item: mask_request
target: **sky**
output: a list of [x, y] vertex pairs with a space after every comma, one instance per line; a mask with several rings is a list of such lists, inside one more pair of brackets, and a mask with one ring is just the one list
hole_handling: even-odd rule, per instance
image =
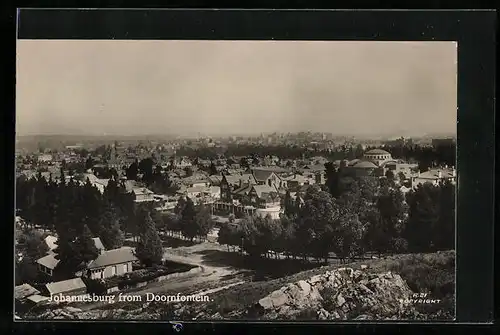
[[19, 135], [52, 134], [110, 135], [173, 134], [179, 135], [206, 134], [228, 135], [257, 133], [310, 131], [357, 136], [388, 135], [414, 136], [441, 133], [456, 134], [457, 86], [457, 50], [455, 42], [288, 41], [144, 41], [122, 40], [17, 40], [16, 105], [16, 130]]

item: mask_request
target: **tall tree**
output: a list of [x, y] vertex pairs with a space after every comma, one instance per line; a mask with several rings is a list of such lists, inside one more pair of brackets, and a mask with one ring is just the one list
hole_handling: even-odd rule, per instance
[[218, 173], [216, 165], [212, 162], [211, 163], [209, 169], [209, 175], [217, 175]]
[[126, 172], [126, 176], [128, 180], [137, 180], [138, 178], [139, 169], [137, 161], [135, 161], [127, 168]]
[[455, 208], [456, 204], [455, 197], [455, 185], [448, 181], [446, 181], [440, 184], [439, 195], [439, 221], [437, 226], [433, 233], [436, 237], [435, 242], [437, 248], [441, 250], [447, 250], [454, 249], [455, 245]]
[[181, 213], [181, 229], [183, 234], [187, 237], [193, 240], [196, 235], [197, 229], [196, 217], [197, 215], [194, 203], [190, 198], [187, 198], [185, 205]]
[[74, 252], [76, 253], [76, 257], [80, 262], [85, 263], [89, 262], [96, 259], [99, 254], [99, 252], [95, 245], [95, 243], [92, 238], [94, 237], [88, 226], [84, 224], [82, 231], [76, 239], [74, 243]]
[[339, 182], [339, 173], [335, 166], [334, 166], [332, 162], [329, 162], [325, 163], [325, 168], [326, 184], [328, 188], [331, 195], [335, 198], [336, 198], [340, 195]]
[[149, 212], [142, 210], [139, 214], [141, 221], [142, 229], [141, 229], [139, 242], [135, 250], [136, 257], [145, 265], [149, 267], [154, 265], [161, 264], [163, 255], [162, 243]]
[[122, 247], [124, 242], [124, 233], [122, 232], [120, 223], [119, 216], [115, 207], [112, 203], [108, 203], [104, 209], [101, 215], [99, 223], [99, 229], [98, 234], [104, 246], [108, 249], [114, 249]]
[[404, 236], [408, 242], [408, 246], [411, 251], [418, 252], [427, 252], [435, 250], [436, 238], [433, 233], [436, 226], [439, 220], [439, 210], [438, 206], [439, 200], [439, 188], [431, 184], [424, 184], [418, 186], [415, 190], [407, 193], [407, 202], [409, 206], [409, 215], [404, 232]]

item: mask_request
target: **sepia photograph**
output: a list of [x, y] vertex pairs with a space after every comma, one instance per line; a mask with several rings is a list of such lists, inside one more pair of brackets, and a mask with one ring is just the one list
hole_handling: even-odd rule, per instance
[[431, 41], [318, 41], [168, 40], [18, 40], [16, 47], [16, 130], [15, 159], [14, 314], [16, 320], [222, 321], [231, 320], [414, 321], [452, 321], [455, 317], [455, 294], [457, 82], [457, 42]]

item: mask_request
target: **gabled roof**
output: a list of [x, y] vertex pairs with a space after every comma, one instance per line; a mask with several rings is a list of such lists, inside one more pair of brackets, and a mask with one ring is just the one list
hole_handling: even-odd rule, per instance
[[253, 184], [246, 184], [241, 187], [233, 191], [234, 194], [247, 194], [251, 191]]
[[118, 264], [127, 263], [132, 261], [136, 261], [137, 259], [133, 252], [133, 249], [129, 247], [123, 247], [121, 248], [105, 251], [101, 254], [93, 261], [88, 265], [89, 270], [90, 269], [104, 267], [111, 265]]
[[267, 185], [253, 185], [252, 187], [256, 192], [259, 198], [262, 198], [264, 195], [272, 193], [278, 193], [276, 189]]
[[37, 260], [36, 263], [37, 263], [49, 269], [53, 270], [56, 268], [60, 261], [55, 258], [56, 255], [54, 254], [49, 254]]
[[252, 169], [252, 172], [254, 177], [257, 182], [262, 182], [266, 181], [274, 174], [276, 174], [274, 172], [266, 169]]
[[219, 184], [221, 182], [222, 178], [222, 176], [220, 175], [212, 175], [208, 177], [209, 182], [212, 184]]
[[239, 185], [240, 181], [244, 182], [248, 182], [249, 180], [253, 182], [254, 180], [254, 176], [253, 178], [252, 174], [242, 174], [238, 175], [224, 175], [224, 177], [229, 185]]
[[26, 298], [35, 294], [39, 294], [41, 292], [28, 284], [21, 284], [23, 285], [15, 286], [14, 291], [14, 296], [16, 300], [21, 300]]
[[321, 171], [325, 171], [326, 169], [324, 165], [325, 164], [316, 164], [314, 165], [307, 165], [305, 168], [309, 169], [313, 171], [319, 172]]
[[86, 289], [86, 285], [85, 284], [81, 278], [74, 278], [72, 279], [50, 283], [45, 285], [47, 289], [51, 295], [56, 294], [63, 293], [71, 291], [78, 289]]

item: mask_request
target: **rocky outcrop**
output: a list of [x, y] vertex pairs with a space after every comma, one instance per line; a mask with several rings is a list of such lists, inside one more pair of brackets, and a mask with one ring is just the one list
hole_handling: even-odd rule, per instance
[[253, 306], [248, 309], [248, 316], [253, 318], [266, 319], [308, 319], [315, 318], [319, 320], [350, 320], [413, 319], [418, 318], [418, 314], [414, 308], [406, 302], [413, 292], [399, 275], [390, 272], [382, 273], [371, 273], [366, 267], [362, 267], [363, 270], [355, 270], [351, 268], [341, 268], [314, 276], [308, 280], [303, 280], [284, 286], [261, 299]]

